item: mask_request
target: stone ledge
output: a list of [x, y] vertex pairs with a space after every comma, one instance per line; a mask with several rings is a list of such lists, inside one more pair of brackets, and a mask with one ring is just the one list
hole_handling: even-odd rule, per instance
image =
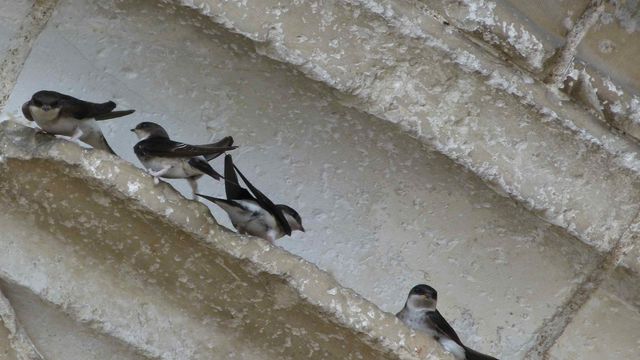
[[317, 9], [308, 3], [296, 3], [286, 7], [267, 1], [248, 6], [240, 1], [195, 0], [178, 2], [196, 8], [216, 22], [255, 41], [260, 53], [293, 65], [309, 76], [341, 91], [344, 103], [397, 124], [477, 174], [501, 192], [519, 201], [548, 221], [563, 228], [600, 251], [611, 251], [634, 220], [639, 209], [637, 144], [611, 133], [608, 127], [578, 105], [562, 101], [544, 85], [502, 63], [460, 34], [439, 22], [427, 11], [417, 11], [421, 4], [392, 1], [332, 1]]
[[[2, 254], [0, 276], [6, 281], [20, 285], [47, 301], [65, 310], [72, 317], [135, 348], [149, 356], [171, 359], [183, 358], [186, 352], [192, 358], [211, 358], [216, 346], [233, 351], [245, 347], [233, 342], [255, 342], [246, 352], [279, 359], [306, 357], [321, 359], [382, 358], [388, 359], [449, 358], [433, 340], [412, 333], [393, 317], [335, 282], [330, 276], [304, 261], [258, 239], [239, 237], [217, 226], [204, 205], [184, 199], [168, 185], [154, 186], [151, 178], [129, 164], [101, 151], [86, 150], [66, 141], [51, 138], [10, 122], [0, 124], [0, 146], [2, 157], [0, 182], [9, 223], [18, 226], [2, 229], [11, 235], [2, 239], [11, 250]], [[272, 337], [254, 336], [264, 331], [274, 332]]]

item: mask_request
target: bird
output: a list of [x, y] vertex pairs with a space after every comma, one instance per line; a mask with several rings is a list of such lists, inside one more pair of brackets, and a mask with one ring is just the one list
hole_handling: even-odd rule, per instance
[[191, 187], [193, 199], [197, 199], [197, 180], [205, 174], [210, 176], [216, 180], [220, 180], [222, 176], [212, 168], [208, 162], [226, 152], [238, 148], [233, 145], [233, 138], [228, 136], [215, 143], [200, 145], [191, 145], [171, 140], [167, 132], [161, 125], [151, 122], [142, 122], [130, 131], [135, 133], [139, 140], [134, 147], [134, 152], [140, 161], [154, 179], [155, 184], [159, 183], [159, 177], [175, 179], [180, 178], [186, 179]]
[[435, 338], [448, 352], [452, 353], [457, 360], [497, 360], [496, 358], [480, 353], [465, 346], [460, 339], [454, 330], [436, 308], [437, 298], [437, 291], [429, 285], [420, 284], [413, 287], [410, 291], [405, 304], [402, 310], [396, 314], [397, 318], [410, 328], [427, 334]]
[[[225, 158], [225, 190], [227, 199], [218, 198], [205, 195], [197, 194], [222, 208], [228, 215], [234, 227], [242, 234], [249, 234], [266, 240], [272, 243], [285, 235], [290, 235], [295, 230], [305, 232], [300, 215], [291, 207], [281, 204], [275, 204], [261, 192], [253, 186], [234, 164], [231, 155], [227, 154]], [[236, 171], [249, 189], [248, 190], [239, 185]]]
[[117, 105], [112, 101], [101, 103], [94, 103], [81, 100], [58, 92], [47, 90], [42, 90], [33, 94], [31, 99], [23, 104], [22, 111], [25, 117], [30, 121], [34, 121], [43, 132], [55, 135], [69, 136], [71, 141], [81, 141], [95, 148], [105, 150], [115, 155], [113, 149], [109, 146], [97, 122], [98, 121], [116, 118], [131, 114], [136, 110], [113, 111]]

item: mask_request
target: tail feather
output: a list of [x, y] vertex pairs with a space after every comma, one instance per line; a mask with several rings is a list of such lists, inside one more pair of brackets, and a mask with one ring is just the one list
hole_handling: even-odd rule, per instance
[[128, 115], [129, 115], [135, 112], [135, 110], [123, 110], [119, 111], [112, 111], [99, 115], [97, 115], [94, 119], [98, 121], [111, 119], [121, 117]]
[[217, 204], [221, 203], [228, 204], [232, 204], [232, 201], [226, 199], [209, 196], [197, 193], [195, 195], [206, 199], [212, 202]]
[[112, 148], [111, 148], [103, 134], [101, 132], [98, 134], [88, 134], [87, 136], [83, 136], [80, 140], [96, 149], [104, 150], [114, 155], [118, 156]]
[[[229, 136], [228, 136], [215, 143], [207, 145], [209, 146], [214, 147], [232, 147], [234, 141], [233, 137]], [[221, 153], [217, 153], [206, 155], [205, 154], [205, 158], [208, 162], [218, 157], [224, 153], [225, 152], [219, 152]], [[233, 147], [234, 149], [238, 147]]]
[[189, 161], [189, 165], [197, 169], [210, 176], [216, 180], [221, 180], [219, 179], [224, 178], [210, 166], [209, 163], [204, 160], [200, 158], [191, 158]]
[[498, 359], [488, 355], [483, 354], [467, 347], [465, 345], [465, 354], [466, 360], [498, 360]]

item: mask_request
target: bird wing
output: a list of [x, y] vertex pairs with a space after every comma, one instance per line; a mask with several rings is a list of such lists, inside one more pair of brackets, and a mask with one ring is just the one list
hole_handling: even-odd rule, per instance
[[216, 147], [205, 145], [191, 145], [179, 142], [173, 141], [167, 138], [155, 137], [138, 142], [134, 148], [137, 154], [149, 156], [170, 157], [191, 157], [221, 153], [236, 148], [232, 146], [222, 147]]
[[28, 101], [23, 104], [21, 109], [23, 114], [27, 120], [28, 119], [30, 121], [34, 121], [29, 108], [30, 102], [31, 101]]
[[225, 167], [224, 171], [225, 185], [225, 190], [227, 199], [232, 200], [250, 200], [257, 201], [255, 197], [247, 190], [239, 185], [239, 183], [234, 166], [231, 155], [225, 155]]
[[[226, 162], [228, 158], [229, 163], [227, 164], [231, 165], [240, 176], [251, 192], [255, 197], [255, 199], [261, 207], [270, 213], [276, 220], [276, 221], [286, 235], [291, 235], [292, 230], [281, 209], [277, 208], [275, 204], [267, 197], [250, 183], [248, 180], [241, 172], [232, 162], [230, 154], [226, 156], [225, 160]], [[226, 173], [227, 162], [225, 165], [225, 175]]]
[[125, 116], [131, 114], [135, 112], [135, 110], [123, 110], [121, 111], [111, 111], [107, 113], [102, 114], [98, 114], [92, 117], [97, 121], [106, 120]]
[[70, 116], [79, 119], [100, 117], [111, 112], [116, 106], [116, 105], [112, 100], [104, 103], [94, 103], [78, 99], [69, 95], [57, 93], [60, 97], [60, 103], [62, 110], [61, 115], [66, 116]]
[[455, 331], [444, 318], [439, 312], [438, 309], [434, 311], [430, 311], [426, 313], [426, 319], [435, 330], [439, 333], [443, 334], [448, 337], [459, 345], [464, 348], [464, 346]]

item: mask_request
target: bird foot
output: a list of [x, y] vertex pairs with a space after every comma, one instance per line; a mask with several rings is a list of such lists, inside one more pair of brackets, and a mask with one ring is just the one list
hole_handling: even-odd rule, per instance
[[155, 176], [153, 178], [154, 180], [154, 184], [157, 185], [161, 182], [160, 181], [159, 177]]
[[74, 132], [70, 138], [69, 141], [74, 142], [78, 142], [84, 133], [79, 127], [75, 127], [77, 128], [74, 131]]

